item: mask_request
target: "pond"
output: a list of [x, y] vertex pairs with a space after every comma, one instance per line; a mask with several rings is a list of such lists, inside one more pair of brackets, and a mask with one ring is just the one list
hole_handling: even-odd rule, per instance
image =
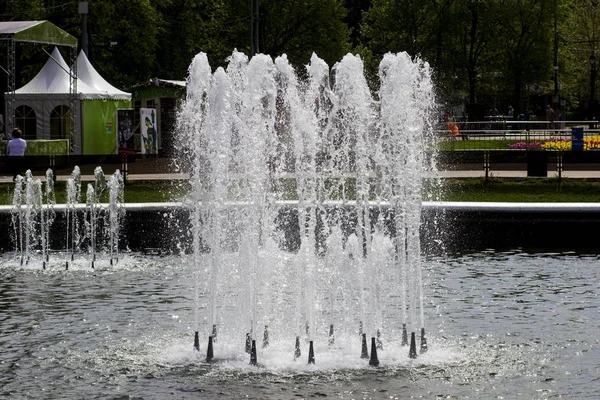
[[250, 366], [248, 355], [223, 329], [215, 343], [215, 362], [204, 363], [205, 353], [193, 351], [194, 315], [194, 295], [193, 264], [188, 256], [150, 256], [133, 253], [124, 254], [115, 266], [100, 256], [93, 270], [88, 259], [76, 259], [66, 271], [62, 262], [51, 262], [44, 271], [36, 261], [22, 267], [14, 253], [4, 253], [0, 261], [0, 397], [15, 399], [125, 399], [166, 399], [233, 398], [270, 399], [319, 397], [380, 399], [385, 398], [592, 398], [600, 391], [598, 334], [600, 330], [598, 286], [600, 279], [598, 255], [507, 252], [492, 251], [422, 260], [429, 351], [412, 360], [396, 338], [390, 335], [378, 352], [380, 367], [368, 367], [368, 360], [360, 359], [360, 341], [339, 336], [334, 346], [327, 345], [327, 332], [315, 333], [315, 365], [306, 363], [306, 352], [294, 362], [293, 341], [274, 334], [269, 347], [258, 350], [258, 366]]

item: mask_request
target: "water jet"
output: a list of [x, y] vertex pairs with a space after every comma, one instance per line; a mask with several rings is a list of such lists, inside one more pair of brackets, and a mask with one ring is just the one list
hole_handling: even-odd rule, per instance
[[[397, 322], [386, 319], [382, 310], [389, 306], [381, 299], [398, 298], [404, 327], [414, 333], [424, 322], [419, 232], [421, 212], [422, 171], [426, 168], [422, 149], [433, 136], [432, 117], [435, 104], [429, 66], [405, 53], [386, 54], [379, 67], [379, 89], [374, 94], [365, 79], [363, 61], [350, 53], [332, 68], [314, 54], [303, 74], [297, 74], [284, 55], [273, 59], [260, 53], [250, 58], [234, 50], [226, 66], [212, 71], [205, 53], [198, 54], [190, 64], [186, 99], [177, 118], [180, 148], [191, 168], [191, 191], [186, 203], [190, 210], [193, 259], [195, 266], [195, 330], [202, 330], [228, 320], [226, 335], [233, 337], [249, 325], [253, 333], [260, 324], [265, 327], [263, 347], [269, 344], [269, 336], [282, 337], [304, 331], [307, 344], [329, 329], [329, 344], [333, 344], [332, 322], [336, 322], [336, 343], [351, 333], [350, 326], [358, 324], [365, 356], [369, 359], [366, 338], [367, 333], [382, 348], [380, 329], [398, 333]], [[294, 310], [284, 315], [279, 308], [283, 304], [293, 305]]]

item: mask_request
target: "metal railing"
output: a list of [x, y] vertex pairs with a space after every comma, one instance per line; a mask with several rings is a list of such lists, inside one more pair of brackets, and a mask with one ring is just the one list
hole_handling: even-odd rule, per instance
[[599, 136], [600, 132], [598, 121], [531, 121], [509, 120], [495, 120], [493, 121], [478, 121], [462, 123], [458, 122], [454, 123], [458, 129], [454, 129], [450, 126], [445, 126], [446, 129], [437, 129], [439, 150], [513, 150], [512, 145], [523, 142], [527, 147], [535, 142], [542, 143], [546, 141], [559, 139], [570, 140], [572, 136], [572, 127], [584, 127], [584, 137]]

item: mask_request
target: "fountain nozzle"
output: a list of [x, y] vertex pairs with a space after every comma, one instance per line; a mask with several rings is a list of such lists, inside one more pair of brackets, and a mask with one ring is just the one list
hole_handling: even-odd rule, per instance
[[370, 366], [375, 366], [375, 367], [379, 365], [379, 359], [378, 361], [377, 351], [376, 338], [372, 336], [371, 345], [371, 355], [369, 363]]
[[369, 358], [367, 343], [366, 339], [366, 335], [364, 332], [362, 335], [362, 345], [361, 358]]
[[309, 351], [308, 360], [308, 364], [315, 364], [315, 360], [314, 351], [313, 342], [312, 339], [309, 343]]
[[212, 334], [209, 338], [207, 351], [206, 362], [210, 362], [213, 358], [214, 357], [213, 348], [213, 337]]
[[417, 359], [416, 342], [415, 334], [413, 331], [411, 334], [411, 338], [409, 354], [409, 358], [413, 359]]
[[257, 358], [256, 345], [256, 341], [254, 340], [252, 340], [250, 356], [250, 365], [256, 366], [257, 364]]
[[252, 345], [251, 335], [250, 333], [246, 333], [245, 351], [245, 352], [249, 354], [251, 353]]
[[408, 335], [406, 327], [406, 324], [403, 324], [402, 335], [402, 346], [408, 346]]
[[200, 332], [196, 331], [194, 337], [194, 349], [195, 351], [199, 351], [199, 333]]

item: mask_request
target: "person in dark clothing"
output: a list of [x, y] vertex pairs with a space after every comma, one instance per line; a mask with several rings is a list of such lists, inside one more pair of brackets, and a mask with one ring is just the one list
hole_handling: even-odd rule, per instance
[[21, 130], [18, 128], [14, 128], [12, 132], [12, 139], [8, 142], [7, 146], [8, 156], [8, 162], [13, 172], [13, 181], [17, 180], [16, 179], [17, 175], [24, 176], [25, 164], [25, 157], [24, 157], [27, 146], [27, 142], [21, 138], [22, 134]]

